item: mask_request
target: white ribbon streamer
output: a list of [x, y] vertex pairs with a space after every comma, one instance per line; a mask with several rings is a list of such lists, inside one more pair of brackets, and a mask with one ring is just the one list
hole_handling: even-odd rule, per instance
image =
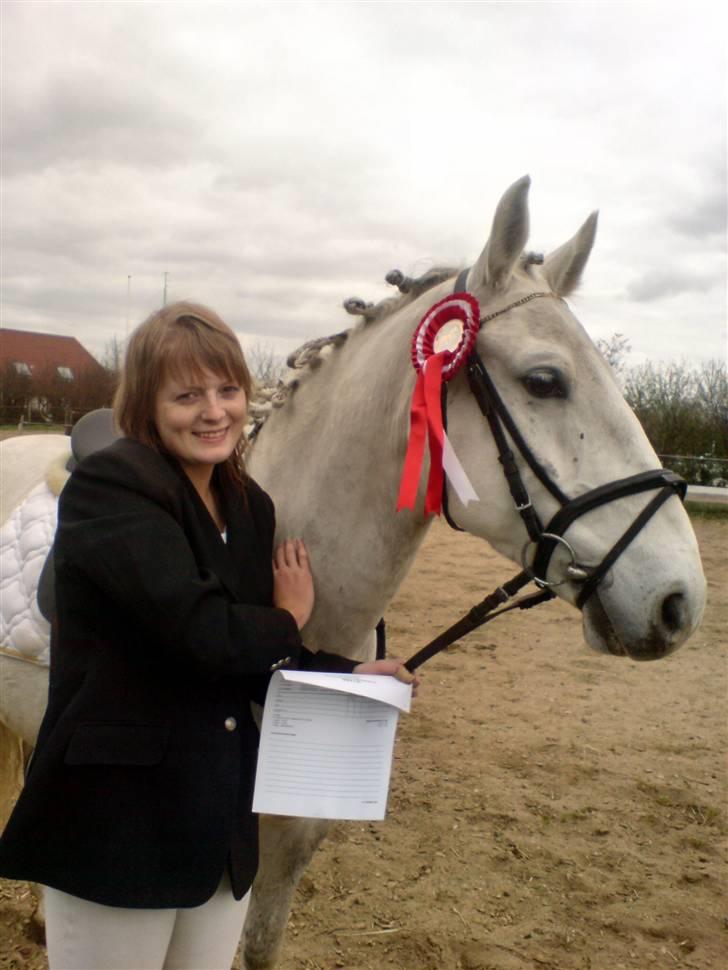
[[447, 434], [444, 434], [443, 447], [443, 467], [448, 480], [455, 491], [462, 505], [466, 506], [472, 501], [479, 501], [478, 497], [449, 440]]

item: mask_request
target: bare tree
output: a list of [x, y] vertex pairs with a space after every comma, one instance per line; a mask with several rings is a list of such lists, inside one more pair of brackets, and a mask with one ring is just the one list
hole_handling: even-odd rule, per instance
[[106, 344], [103, 356], [101, 362], [106, 371], [117, 378], [122, 368], [124, 357], [124, 347], [115, 334]]
[[[625, 398], [637, 415], [657, 453], [666, 456], [678, 456], [677, 460], [670, 459], [667, 464], [693, 482], [704, 484], [725, 476], [723, 461], [728, 458], [728, 376], [725, 365], [717, 361], [710, 361], [692, 367], [683, 362], [657, 363], [650, 362], [630, 369], [627, 373], [624, 390]], [[683, 461], [681, 456], [691, 456], [689, 461]]]
[[716, 360], [711, 360], [702, 364], [696, 373], [696, 399], [702, 411], [705, 422], [710, 429], [712, 440], [711, 445], [713, 453], [728, 457], [728, 370], [724, 364]]
[[627, 358], [631, 350], [631, 344], [628, 338], [619, 333], [614, 333], [608, 339], [600, 338], [595, 341], [595, 346], [610, 365], [620, 382], [625, 370]]
[[245, 350], [245, 356], [252, 374], [259, 383], [275, 383], [281, 379], [286, 370], [286, 365], [284, 359], [276, 354], [272, 347], [264, 341], [257, 340]]
[[32, 375], [19, 370], [13, 362], [7, 362], [0, 372], [0, 403], [2, 414], [2, 423], [16, 423], [22, 415], [26, 413], [28, 404], [32, 393]]

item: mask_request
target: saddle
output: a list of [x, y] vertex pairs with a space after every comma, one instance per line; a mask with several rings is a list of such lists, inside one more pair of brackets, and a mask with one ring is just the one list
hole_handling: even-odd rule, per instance
[[[109, 407], [88, 412], [74, 425], [70, 435], [71, 453], [65, 467], [71, 473], [78, 463], [91, 454], [113, 443], [120, 435], [113, 422], [113, 412]], [[54, 546], [51, 545], [38, 581], [37, 594], [38, 608], [46, 620], [52, 624], [56, 615], [54, 554]]]

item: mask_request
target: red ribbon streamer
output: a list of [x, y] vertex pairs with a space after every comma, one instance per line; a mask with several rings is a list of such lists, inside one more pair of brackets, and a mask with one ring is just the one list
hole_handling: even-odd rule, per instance
[[400, 486], [397, 509], [414, 508], [421, 474], [426, 435], [429, 443], [430, 465], [425, 502], [425, 514], [440, 514], [444, 473], [442, 459], [444, 436], [441, 403], [442, 369], [449, 354], [445, 351], [429, 357], [423, 370], [417, 375], [410, 413], [410, 436]]
[[[397, 511], [405, 508], [414, 509], [420, 480], [426, 437], [429, 443], [430, 467], [425, 498], [425, 514], [441, 514], [444, 478], [443, 453], [445, 434], [443, 425], [441, 391], [443, 379], [448, 380], [464, 365], [477, 337], [480, 324], [478, 301], [470, 294], [461, 292], [440, 300], [424, 316], [415, 331], [411, 349], [412, 362], [417, 374], [410, 412], [410, 432], [398, 497]], [[451, 320], [460, 320], [463, 326], [462, 337], [455, 351], [435, 352], [435, 338], [440, 329]]]

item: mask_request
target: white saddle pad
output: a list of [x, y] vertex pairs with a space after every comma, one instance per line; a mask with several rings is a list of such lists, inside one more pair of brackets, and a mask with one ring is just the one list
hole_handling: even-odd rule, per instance
[[50, 625], [40, 612], [37, 602], [37, 591], [40, 574], [55, 534], [57, 517], [57, 498], [43, 482], [34, 488], [23, 502], [13, 511], [0, 531], [0, 652], [46, 666], [49, 662]]

